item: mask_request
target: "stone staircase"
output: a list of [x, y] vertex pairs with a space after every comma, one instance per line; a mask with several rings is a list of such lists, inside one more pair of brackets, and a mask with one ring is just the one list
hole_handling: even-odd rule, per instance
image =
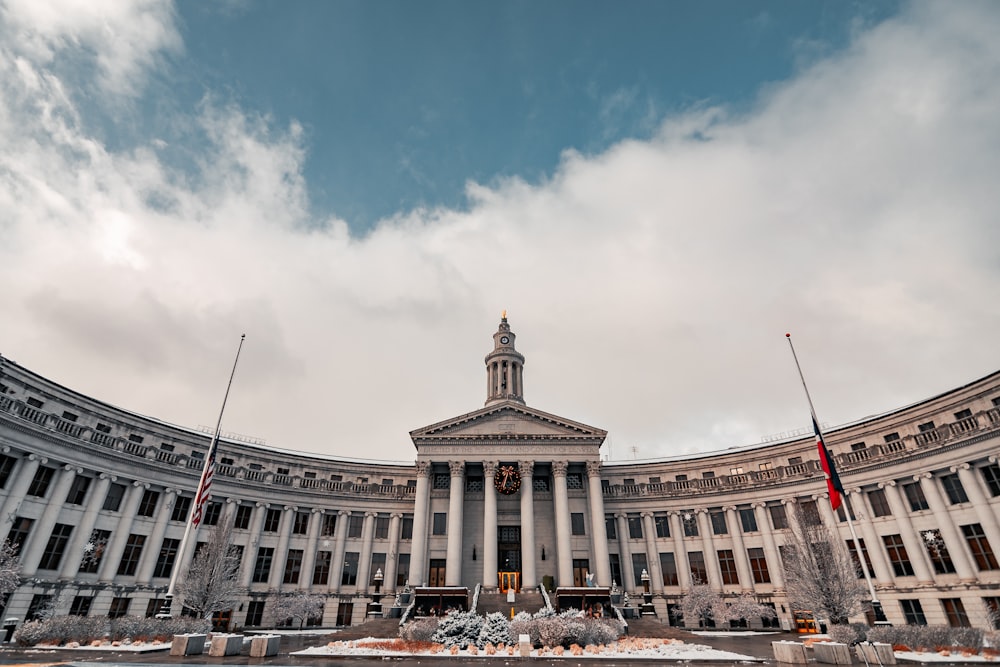
[[515, 595], [515, 604], [507, 603], [507, 594], [496, 592], [481, 592], [479, 598], [477, 612], [484, 616], [490, 613], [499, 612], [510, 618], [512, 606], [515, 614], [524, 611], [535, 613], [544, 607], [544, 601], [540, 593], [536, 590], [523, 591]]
[[324, 641], [341, 641], [361, 639], [368, 637], [385, 638], [394, 638], [399, 636], [399, 618], [374, 618], [358, 625], [345, 627], [331, 634], [324, 637]]
[[642, 616], [644, 617], [627, 619], [629, 636], [640, 637], [679, 639], [689, 643], [699, 643], [700, 637], [679, 628], [672, 627], [652, 616]]

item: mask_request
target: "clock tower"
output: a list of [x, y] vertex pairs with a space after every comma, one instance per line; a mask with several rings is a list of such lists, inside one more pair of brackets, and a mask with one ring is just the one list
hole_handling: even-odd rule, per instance
[[524, 357], [514, 349], [516, 335], [511, 330], [504, 310], [497, 332], [493, 335], [495, 348], [485, 358], [487, 374], [487, 395], [486, 406], [506, 401], [524, 404], [523, 393], [523, 371]]

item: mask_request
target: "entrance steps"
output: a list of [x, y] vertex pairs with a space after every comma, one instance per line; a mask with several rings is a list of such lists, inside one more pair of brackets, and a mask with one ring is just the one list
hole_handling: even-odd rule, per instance
[[684, 630], [670, 626], [655, 617], [645, 616], [644, 617], [627, 619], [628, 627], [628, 634], [632, 636], [659, 638], [679, 639], [691, 643], [696, 643], [699, 639], [696, 635]]
[[484, 616], [490, 613], [499, 612], [510, 618], [512, 606], [515, 614], [524, 611], [534, 614], [544, 607], [544, 601], [540, 593], [536, 590], [517, 592], [513, 605], [507, 602], [507, 593], [481, 591], [479, 596], [477, 613]]

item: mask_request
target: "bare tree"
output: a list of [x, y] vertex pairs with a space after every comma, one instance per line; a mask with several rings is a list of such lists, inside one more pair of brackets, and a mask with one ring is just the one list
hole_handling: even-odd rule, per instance
[[21, 567], [19, 550], [17, 546], [6, 539], [0, 546], [0, 597], [6, 596], [13, 592], [20, 584], [21, 579], [20, 574]]
[[303, 628], [305, 623], [308, 619], [322, 614], [326, 604], [326, 597], [321, 595], [311, 595], [304, 592], [297, 592], [276, 596], [270, 609], [270, 616], [276, 625], [289, 621], [298, 620], [299, 629]]
[[695, 583], [684, 596], [680, 608], [685, 620], [685, 625], [691, 624], [693, 626], [696, 621], [713, 621], [719, 626], [728, 625], [730, 621], [748, 620], [757, 617], [775, 617], [776, 613], [773, 609], [758, 602], [752, 594], [745, 593], [727, 601], [720, 593], [714, 590], [708, 584]]
[[792, 540], [785, 546], [784, 565], [787, 591], [790, 603], [796, 609], [814, 611], [818, 616], [828, 618], [832, 624], [847, 624], [850, 616], [860, 613], [863, 609], [866, 589], [845, 542], [833, 531], [823, 523], [814, 505], [799, 505], [793, 514], [792, 529]]
[[240, 554], [239, 548], [231, 544], [232, 532], [232, 522], [224, 521], [214, 528], [207, 543], [199, 549], [186, 574], [178, 580], [177, 590], [185, 606], [194, 611], [201, 617], [209, 619], [214, 612], [232, 609], [238, 602], [245, 589], [239, 585]]

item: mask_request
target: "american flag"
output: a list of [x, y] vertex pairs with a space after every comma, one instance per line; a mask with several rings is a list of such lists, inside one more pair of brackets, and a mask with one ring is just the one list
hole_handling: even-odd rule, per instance
[[218, 441], [217, 435], [212, 441], [210, 447], [197, 492], [195, 498], [195, 505], [191, 517], [191, 524], [196, 527], [199, 525], [202, 519], [204, 507], [210, 496], [211, 488], [216, 462], [216, 453]]

